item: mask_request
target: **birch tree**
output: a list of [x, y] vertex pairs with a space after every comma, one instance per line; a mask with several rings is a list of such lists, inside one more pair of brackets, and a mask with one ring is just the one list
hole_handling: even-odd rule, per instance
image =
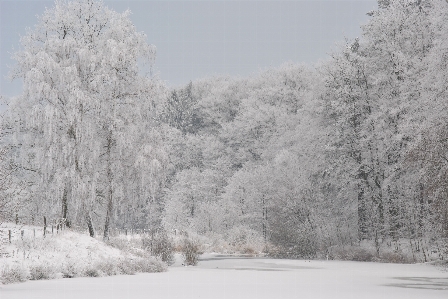
[[21, 40], [22, 49], [13, 55], [17, 63], [12, 73], [12, 78], [21, 78], [25, 82], [22, 95], [10, 102], [10, 121], [15, 124], [16, 141], [21, 147], [20, 163], [24, 167], [38, 173], [36, 184], [45, 201], [61, 206], [61, 218], [85, 219], [93, 236], [91, 212], [100, 205], [106, 206], [104, 236], [108, 237], [115, 193], [119, 188], [117, 182], [122, 179], [125, 171], [121, 171], [127, 153], [134, 152], [129, 149], [135, 140], [141, 138], [141, 132], [136, 129], [139, 125], [146, 130], [145, 119], [152, 106], [158, 87], [152, 80], [142, 77], [139, 62], [151, 65], [155, 57], [155, 47], [148, 44], [144, 34], [138, 32], [129, 19], [130, 12], [118, 13], [107, 8], [102, 1], [86, 0], [62, 1], [56, 0], [53, 8], [47, 9], [34, 28], [29, 30]]

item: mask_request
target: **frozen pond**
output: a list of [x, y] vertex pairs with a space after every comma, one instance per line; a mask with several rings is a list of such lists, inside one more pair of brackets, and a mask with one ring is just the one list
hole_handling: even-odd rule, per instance
[[409, 265], [351, 262], [331, 261], [307, 261], [252, 258], [239, 258], [217, 255], [204, 255], [197, 267], [184, 267], [177, 263], [165, 273], [141, 274], [130, 276], [119, 276], [96, 278], [77, 278], [46, 281], [32, 281], [20, 284], [0, 286], [0, 299], [42, 298], [53, 299], [98, 299], [155, 298], [159, 299], [170, 298], [230, 298], [234, 299], [243, 298], [286, 298], [374, 298], [413, 299], [448, 298], [448, 273], [440, 271], [429, 265]]

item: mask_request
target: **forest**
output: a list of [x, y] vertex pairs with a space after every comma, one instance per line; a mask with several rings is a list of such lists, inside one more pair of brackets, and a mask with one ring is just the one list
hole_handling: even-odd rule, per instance
[[11, 78], [24, 80], [21, 96], [1, 99], [9, 106], [1, 117], [0, 154], [0, 221], [42, 225], [44, 217], [50, 223], [64, 223], [70, 227], [108, 238], [113, 229], [145, 229], [193, 235], [215, 242], [246, 246], [260, 244], [260, 250], [275, 256], [301, 258], [327, 257], [335, 253], [335, 248], [369, 246], [379, 255], [385, 246], [397, 253], [407, 247], [415, 262], [448, 257], [448, 0], [378, 0], [377, 10], [367, 12], [369, 18], [359, 38], [344, 41], [326, 60], [314, 65], [287, 63], [244, 78], [217, 76], [192, 81], [183, 87], [172, 89], [150, 71], [157, 55], [155, 46], [148, 44], [146, 35], [136, 31], [128, 12], [118, 13], [107, 8], [101, 1], [80, 0], [76, 1], [58, 1], [39, 18], [37, 25], [21, 39], [21, 49], [14, 54], [16, 64], [11, 71]]

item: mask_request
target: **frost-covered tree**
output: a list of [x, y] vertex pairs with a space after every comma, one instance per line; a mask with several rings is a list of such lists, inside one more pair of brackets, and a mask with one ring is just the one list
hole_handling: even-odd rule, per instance
[[290, 244], [310, 240], [315, 231], [310, 228], [309, 219], [313, 222], [312, 226], [316, 228], [317, 208], [310, 209], [311, 204], [318, 206], [317, 196], [309, 197], [314, 193], [313, 176], [322, 166], [324, 128], [320, 124], [320, 110], [318, 98], [314, 96], [316, 85], [320, 82], [315, 72], [303, 66], [287, 64], [278, 68], [267, 70], [256, 76], [245, 79], [212, 78], [191, 83], [192, 96], [196, 99], [196, 113], [201, 116], [201, 125], [193, 134], [178, 132], [172, 143], [172, 158], [176, 173], [166, 193], [164, 223], [167, 227], [188, 230], [203, 234], [216, 233], [228, 236], [237, 231], [251, 232], [267, 242], [273, 242], [284, 253], [294, 246], [295, 256], [312, 255], [318, 241], [309, 247]]
[[185, 88], [177, 90], [173, 90], [167, 100], [164, 113], [164, 120], [170, 125], [175, 128], [180, 130], [184, 133], [193, 133], [197, 132], [200, 128], [201, 124], [201, 119], [199, 113], [198, 115], [197, 99], [194, 97], [192, 89], [192, 82], [190, 82]]
[[25, 185], [24, 181], [18, 179], [15, 175], [17, 168], [17, 166], [13, 164], [9, 158], [8, 149], [2, 144], [0, 151], [0, 223], [4, 221], [11, 221], [16, 220], [26, 204], [27, 195], [25, 189]]
[[[16, 163], [10, 158], [12, 153], [15, 149], [11, 145], [10, 141], [11, 135], [11, 128], [4, 118], [4, 112], [0, 116], [0, 223], [4, 221], [19, 221], [19, 212], [21, 217], [29, 195], [26, 191], [26, 177], [16, 177], [18, 168]], [[5, 99], [0, 95], [0, 103], [4, 104]]]
[[148, 117], [154, 106], [160, 86], [142, 75], [138, 64], [146, 62], [151, 64], [155, 56], [155, 48], [147, 43], [145, 34], [137, 32], [129, 17], [129, 11], [120, 14], [107, 8], [102, 1], [86, 0], [56, 1], [54, 7], [46, 10], [37, 23], [21, 40], [22, 49], [14, 54], [17, 64], [12, 73], [12, 78], [22, 78], [24, 83], [23, 94], [9, 102], [10, 120], [15, 130], [15, 142], [21, 149], [17, 158], [22, 168], [38, 173], [35, 183], [38, 187], [35, 196], [41, 198], [54, 217], [58, 216], [75, 221], [86, 220], [93, 235], [92, 213], [101, 214], [98, 207], [106, 207], [104, 234], [107, 238], [113, 211], [114, 198], [123, 193], [122, 185], [133, 165], [134, 154], [142, 149], [142, 138], [149, 126]]
[[166, 226], [171, 229], [186, 229], [201, 233], [214, 232], [221, 232], [222, 220], [222, 210], [220, 209], [219, 198], [222, 192], [225, 181], [221, 173], [210, 169], [201, 170], [197, 168], [191, 168], [179, 172], [176, 176], [176, 181], [167, 193], [167, 202], [165, 208], [165, 217], [164, 221]]
[[448, 53], [447, 39], [448, 35], [448, 2], [441, 0], [431, 2], [425, 9], [431, 22], [427, 27], [432, 36], [432, 42], [422, 62], [426, 66], [419, 79], [421, 86], [419, 90], [419, 104], [414, 110], [416, 122], [414, 139], [405, 157], [405, 168], [409, 175], [409, 180], [415, 183], [416, 187], [410, 188], [413, 192], [413, 209], [409, 209], [414, 217], [413, 226], [407, 234], [414, 239], [431, 238], [447, 242], [448, 222], [448, 211], [446, 202], [447, 190], [447, 161], [446, 152], [447, 130], [446, 126], [447, 118], [447, 99], [448, 95], [446, 89], [448, 78], [446, 69]]
[[[338, 53], [333, 56], [333, 60], [326, 67], [326, 81], [327, 119], [334, 133], [329, 138], [328, 162], [332, 166], [329, 181], [335, 184], [338, 195], [350, 199], [357, 197], [357, 220], [360, 239], [372, 239], [376, 241], [377, 250], [386, 237], [394, 239], [401, 237], [415, 238], [417, 222], [423, 223], [428, 215], [424, 208], [416, 209], [415, 205], [424, 206], [422, 196], [425, 192], [427, 180], [420, 179], [418, 171], [411, 171], [404, 165], [409, 145], [419, 141], [418, 131], [430, 124], [433, 112], [445, 106], [435, 91], [435, 82], [441, 82], [443, 72], [438, 72], [431, 68], [440, 70], [438, 60], [444, 56], [442, 41], [438, 36], [443, 35], [443, 13], [447, 1], [390, 0], [392, 1], [378, 1], [378, 9], [369, 13], [371, 20], [362, 27], [363, 36], [351, 43]], [[420, 227], [424, 230], [417, 234], [421, 236], [427, 228]], [[436, 55], [434, 50], [439, 47]], [[442, 116], [443, 112], [436, 115]]]

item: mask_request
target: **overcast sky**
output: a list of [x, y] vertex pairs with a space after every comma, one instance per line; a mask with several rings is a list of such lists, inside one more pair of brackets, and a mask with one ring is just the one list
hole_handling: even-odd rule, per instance
[[[147, 33], [149, 43], [157, 46], [156, 70], [162, 80], [166, 81], [169, 86], [179, 86], [192, 80], [213, 75], [236, 75], [245, 76], [271, 66], [278, 66], [287, 61], [311, 64], [326, 58], [337, 42], [342, 43], [345, 37], [352, 39], [360, 35], [360, 25], [368, 21], [366, 13], [376, 8], [376, 0], [341, 0], [249, 1], [185, 0], [179, 1], [163, 0], [107, 0], [103, 2], [110, 8], [120, 12], [129, 8], [132, 12], [131, 18], [138, 30]], [[20, 47], [19, 40], [26, 27], [31, 27], [37, 22], [36, 15], [41, 15], [47, 7], [52, 7], [54, 2], [43, 0], [0, 0], [0, 94], [7, 96], [18, 95], [21, 90], [21, 81], [10, 82], [6, 77], [10, 67], [15, 63], [10, 58], [12, 52]]]

